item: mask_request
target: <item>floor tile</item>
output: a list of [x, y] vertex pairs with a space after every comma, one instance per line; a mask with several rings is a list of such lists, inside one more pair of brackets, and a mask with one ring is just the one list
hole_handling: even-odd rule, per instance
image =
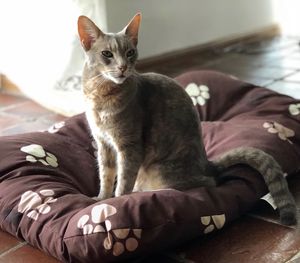
[[264, 58], [256, 56], [254, 57], [251, 55], [243, 54], [231, 53], [222, 56], [215, 60], [214, 64], [218, 65], [222, 64], [223, 66], [227, 66], [231, 67], [233, 65], [239, 66], [254, 67], [262, 65], [263, 62], [265, 62]]
[[4, 232], [0, 230], [0, 255], [6, 251], [7, 251], [12, 248], [19, 244], [21, 242], [14, 237], [9, 234]]
[[284, 78], [284, 81], [293, 82], [298, 82], [300, 85], [300, 72], [296, 72], [296, 73], [290, 75]]
[[289, 59], [296, 60], [300, 60], [300, 51], [296, 52], [294, 52], [288, 55], [287, 58]]
[[254, 84], [255, 85], [261, 86], [265, 86], [270, 84], [274, 82], [274, 79], [270, 77], [255, 76], [257, 75], [252, 72], [247, 70], [242, 71], [242, 70], [239, 71], [223, 67], [224, 66], [214, 66], [212, 67], [208, 67], [203, 69], [209, 69], [219, 71], [223, 73], [232, 75], [243, 81]]
[[48, 256], [44, 253], [28, 245], [19, 248], [14, 251], [13, 251], [2, 256], [0, 254], [0, 263], [51, 263], [59, 263], [59, 261], [52, 257]]
[[280, 79], [290, 75], [296, 71], [288, 69], [282, 68], [261, 67], [259, 67], [251, 68], [246, 66], [234, 65], [230, 66], [232, 67], [227, 67], [228, 72], [237, 74], [238, 75], [243, 75], [267, 79]]
[[232, 53], [237, 53], [251, 55], [263, 55], [265, 59], [269, 60], [283, 58], [289, 55], [294, 52], [296, 52], [300, 50], [298, 45], [296, 44], [289, 44], [284, 46], [284, 45], [280, 46], [280, 45], [276, 46], [276, 45], [269, 47], [260, 46], [256, 46], [252, 47], [250, 42], [249, 46], [248, 44], [239, 46], [235, 49], [234, 48], [229, 51]]
[[289, 69], [300, 70], [300, 60], [297, 60], [288, 57], [278, 60], [274, 60], [271, 62], [269, 62], [270, 66], [275, 67], [284, 68]]
[[252, 75], [244, 75], [240, 74], [235, 77], [237, 77], [243, 81], [259, 86], [263, 86], [264, 87], [268, 85], [269, 85], [274, 82], [274, 80], [269, 78], [266, 78], [256, 77]]
[[26, 118], [33, 119], [37, 118], [46, 114], [49, 114], [49, 110], [48, 110], [44, 108], [38, 104], [32, 101], [29, 100], [25, 102], [24, 103], [15, 105], [16, 106], [5, 110], [3, 111], [8, 114], [21, 116]]
[[7, 107], [12, 106], [18, 105], [26, 101], [26, 98], [19, 96], [15, 96], [1, 93], [0, 100], [0, 111]]
[[[17, 134], [31, 132], [38, 132], [48, 130], [55, 122], [50, 121], [52, 122], [46, 120], [45, 118], [44, 120], [40, 118], [39, 119], [35, 119], [24, 121], [15, 125], [12, 125], [5, 129], [0, 130], [0, 135], [3, 136]], [[1, 118], [0, 121], [1, 123]]]
[[265, 67], [260, 67], [262, 68], [258, 68], [250, 75], [255, 75], [255, 76], [268, 78], [276, 80], [281, 79], [294, 73], [295, 73], [295, 70], [291, 69], [283, 68], [277, 67], [279, 68]]
[[300, 99], [300, 83], [283, 81], [275, 81], [275, 82], [267, 86], [268, 88], [273, 90], [277, 92], [282, 94], [291, 96], [297, 99]]
[[205, 242], [199, 241], [198, 243], [194, 242], [185, 251], [185, 255], [186, 259], [196, 262], [207, 262], [222, 263], [226, 262], [235, 263], [278, 263], [285, 262], [294, 257], [300, 249], [300, 237], [293, 229], [287, 228], [256, 219], [244, 217], [216, 234], [210, 236]]
[[[16, 125], [16, 123], [22, 123], [23, 119], [17, 116], [13, 116], [5, 114], [1, 114], [1, 111], [0, 114], [0, 135], [2, 131], [6, 129]], [[1, 98], [1, 94], [0, 96]]]
[[63, 115], [52, 113], [54, 114], [50, 114], [43, 116], [45, 117], [39, 118], [39, 122], [44, 125], [45, 128], [49, 128], [50, 127], [56, 123], [63, 121], [68, 117], [62, 116]]

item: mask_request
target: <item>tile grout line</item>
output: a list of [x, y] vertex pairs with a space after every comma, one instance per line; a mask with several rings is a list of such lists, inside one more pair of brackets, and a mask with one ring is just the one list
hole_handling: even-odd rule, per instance
[[0, 254], [0, 259], [7, 255], [8, 254], [15, 251], [20, 248], [28, 244], [26, 243], [28, 242], [22, 242], [12, 248], [9, 249]]

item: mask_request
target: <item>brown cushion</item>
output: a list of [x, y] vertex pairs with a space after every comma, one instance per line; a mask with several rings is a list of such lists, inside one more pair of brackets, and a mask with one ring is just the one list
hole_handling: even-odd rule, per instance
[[[65, 262], [90, 262], [128, 259], [155, 252], [178, 245], [184, 242], [219, 229], [252, 208], [257, 201], [267, 190], [260, 175], [245, 165], [238, 165], [228, 169], [224, 175], [231, 175], [220, 187], [190, 189], [189, 191], [163, 190], [132, 194], [97, 202], [89, 197], [97, 195], [99, 185], [96, 166], [95, 151], [85, 118], [82, 113], [54, 126], [49, 131], [10, 136], [0, 138], [0, 225], [2, 229]], [[252, 146], [260, 148], [271, 154], [282, 166], [286, 173], [293, 174], [299, 171], [300, 135], [300, 102], [266, 89], [242, 82], [220, 73], [205, 71], [185, 73], [177, 79], [192, 97], [201, 117], [205, 144], [210, 160], [227, 150], [239, 146]]]

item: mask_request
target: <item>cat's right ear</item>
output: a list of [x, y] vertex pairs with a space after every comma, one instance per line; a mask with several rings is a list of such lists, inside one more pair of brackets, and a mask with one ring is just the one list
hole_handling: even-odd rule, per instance
[[102, 31], [87, 17], [85, 16], [80, 16], [78, 19], [78, 31], [81, 43], [81, 44], [85, 50], [86, 51], [90, 50], [90, 49], [92, 45], [96, 40], [99, 36], [104, 35]]

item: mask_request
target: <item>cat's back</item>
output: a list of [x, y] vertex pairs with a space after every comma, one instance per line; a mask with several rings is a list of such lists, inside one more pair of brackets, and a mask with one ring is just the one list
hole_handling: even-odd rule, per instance
[[141, 79], [141, 83], [143, 84], [145, 88], [151, 89], [154, 92], [158, 92], [160, 91], [162, 93], [167, 92], [171, 90], [174, 90], [183, 91], [182, 87], [173, 79], [167, 76], [161, 74], [150, 72], [146, 73], [140, 74]]
[[166, 76], [154, 73], [148, 73], [139, 75], [141, 76], [139, 88], [140, 102], [145, 115], [144, 123], [144, 127], [148, 127], [152, 132], [155, 130], [157, 134], [169, 134], [170, 139], [178, 138], [190, 134], [191, 137], [198, 136], [199, 130], [199, 118], [191, 99], [182, 87], [174, 80]]
[[148, 103], [152, 104], [157, 107], [161, 104], [165, 106], [165, 107], [169, 107], [173, 108], [180, 107], [182, 111], [186, 108], [191, 109], [193, 108], [192, 102], [189, 96], [179, 84], [174, 80], [164, 75], [159, 74], [155, 73], [145, 73], [140, 75], [140, 85], [139, 89], [144, 100], [148, 100]]

